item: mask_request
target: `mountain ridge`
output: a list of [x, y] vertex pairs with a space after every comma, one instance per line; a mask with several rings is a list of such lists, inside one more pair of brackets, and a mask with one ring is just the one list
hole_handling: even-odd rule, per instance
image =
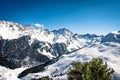
[[[17, 23], [6, 21], [0, 21], [0, 56], [1, 60], [0, 61], [0, 65], [8, 68], [15, 69], [23, 67], [32, 67], [36, 66], [40, 64], [43, 64], [50, 61], [51, 60], [60, 56], [61, 56], [58, 61], [50, 65], [47, 65], [48, 68], [47, 69], [48, 71], [45, 70], [43, 73], [51, 75], [58, 75], [59, 73], [60, 72], [52, 73], [55, 70], [50, 67], [54, 67], [60, 71], [61, 73], [61, 70], [66, 71], [70, 65], [71, 62], [76, 61], [87, 61], [95, 57], [101, 57], [106, 61], [108, 62], [110, 66], [112, 66], [117, 73], [120, 73], [117, 69], [119, 70], [117, 66], [118, 66], [120, 61], [119, 60], [120, 55], [119, 51], [120, 45], [120, 31], [108, 33], [107, 35], [103, 36], [104, 35], [99, 36], [95, 34], [89, 34], [89, 33], [84, 35], [82, 34], [76, 34], [72, 33], [69, 29], [63, 28], [57, 30], [49, 31], [48, 29], [40, 28], [35, 28], [29, 25], [27, 26], [22, 25]], [[29, 74], [26, 76], [30, 77], [31, 75], [34, 76], [35, 76], [35, 74], [31, 74], [30, 76]], [[39, 74], [38, 72], [40, 78], [42, 75], [40, 71]], [[83, 48], [82, 49], [76, 52], [75, 50], [81, 49], [79, 48]], [[11, 64], [13, 64], [12, 66], [8, 66]], [[110, 59], [113, 57], [114, 57], [114, 59]], [[68, 53], [73, 52], [70, 54]], [[27, 77], [24, 78], [27, 79]], [[67, 53], [69, 54], [64, 54]]]
[[[40, 64], [41, 60], [43, 63], [45, 62], [48, 60], [61, 55], [67, 52], [75, 50], [85, 46], [90, 43], [91, 43], [92, 39], [91, 38], [89, 42], [86, 38], [82, 37], [83, 38], [75, 38], [75, 34], [74, 34], [70, 31], [68, 29], [64, 28], [58, 30], [50, 31], [46, 29], [36, 28], [35, 28], [28, 26], [24, 26], [20, 24], [14, 22], [4, 21], [0, 21], [0, 30], [1, 40], [0, 40], [2, 44], [0, 45], [1, 47], [0, 51], [1, 49], [0, 55], [5, 58], [7, 56], [6, 61], [10, 62], [12, 61], [14, 65], [11, 67], [7, 66], [6, 63], [4, 64], [3, 65], [8, 67], [11, 68], [17, 68], [23, 66], [28, 66], [38, 64], [36, 65]], [[42, 61], [42, 59], [39, 59], [35, 56], [38, 56], [39, 54], [39, 58], [43, 56], [47, 58], [46, 61]], [[92, 38], [94, 38], [93, 36]]]

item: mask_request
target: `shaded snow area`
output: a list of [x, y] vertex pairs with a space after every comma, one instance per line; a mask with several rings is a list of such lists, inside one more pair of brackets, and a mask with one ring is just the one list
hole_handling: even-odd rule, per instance
[[17, 78], [18, 74], [24, 70], [28, 68], [27, 67], [25, 68], [18, 68], [14, 70], [13, 70], [0, 66], [0, 80], [21, 80]]
[[[30, 80], [32, 78], [37, 78], [45, 76], [49, 76], [54, 78], [53, 79], [57, 80], [57, 78], [65, 79], [68, 77], [65, 74], [69, 68], [71, 63], [77, 61], [85, 62], [91, 60], [93, 58], [99, 57], [103, 58], [106, 63], [107, 61], [107, 64], [115, 70], [115, 73], [117, 73], [117, 76], [120, 75], [120, 50], [119, 51], [120, 47], [120, 44], [116, 43], [107, 43], [103, 44], [94, 44], [94, 47], [87, 47], [78, 51], [79, 52], [72, 53], [68, 55], [65, 55], [61, 56], [60, 60], [53, 64], [45, 68], [47, 69], [43, 72], [33, 74], [29, 74], [25, 77], [21, 79], [24, 80]], [[112, 44], [112, 48], [111, 46]]]

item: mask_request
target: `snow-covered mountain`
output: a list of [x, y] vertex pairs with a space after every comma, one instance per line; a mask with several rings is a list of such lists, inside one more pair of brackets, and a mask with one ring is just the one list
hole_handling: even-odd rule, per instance
[[[23, 25], [16, 23], [8, 21], [0, 21], [0, 70], [0, 79], [5, 80], [13, 80], [13, 76], [15, 80], [18, 80], [17, 76], [25, 69], [29, 67], [30, 67], [45, 63], [54, 58], [59, 57], [58, 61], [46, 67], [44, 72], [34, 73], [35, 74], [30, 74], [20, 79], [25, 80], [30, 80], [33, 78], [38, 78], [40, 77], [49, 75], [51, 77], [55, 79], [59, 78], [63, 78], [66, 79], [66, 77], [65, 73], [69, 68], [71, 62], [76, 61], [81, 61], [83, 62], [88, 61], [95, 57], [101, 57], [106, 61], [108, 62], [108, 65], [114, 69], [116, 73], [117, 77], [113, 78], [115, 79], [119, 78], [120, 70], [119, 68], [120, 64], [120, 31], [116, 32], [112, 32], [104, 36], [98, 36], [94, 34], [84, 34], [86, 35], [75, 34], [68, 30], [69, 29], [64, 28], [57, 30], [50, 31], [46, 29], [40, 28], [38, 28], [34, 26], [28, 25], [30, 26]], [[12, 68], [10, 69], [7, 68]], [[17, 73], [15, 74], [12, 73]], [[62, 75], [59, 74], [64, 74]]]
[[[20, 24], [8, 21], [0, 21], [0, 26], [1, 46], [1, 53], [2, 57], [7, 57], [8, 60], [9, 58], [10, 64], [12, 61], [16, 62], [12, 64], [21, 63], [14, 66], [17, 66], [14, 68], [21, 66], [22, 63], [29, 64], [34, 62], [32, 61], [35, 61], [34, 64], [37, 60], [37, 62], [45, 62], [45, 61], [41, 59], [42, 60], [38, 59], [36, 60], [36, 55], [38, 58], [42, 56], [47, 56], [49, 59], [45, 59], [48, 60], [52, 58], [58, 56], [59, 56], [70, 51], [77, 49], [86, 45], [91, 42], [84, 38], [75, 38], [74, 34], [67, 29], [64, 28], [59, 30], [50, 31], [46, 29], [39, 28], [35, 28], [31, 26], [24, 26]], [[38, 56], [39, 54], [39, 57]], [[31, 60], [32, 59], [34, 60]]]
[[[74, 49], [75, 48], [77, 48], [82, 47], [91, 41], [89, 41], [90, 38], [89, 37], [91, 36], [91, 39], [98, 37], [96, 35], [92, 35], [86, 34], [88, 35], [82, 35], [82, 38], [81, 35], [77, 35], [72, 33], [72, 32], [65, 28], [57, 30], [52, 31], [46, 30], [48, 29], [38, 28], [34, 28], [34, 26], [24, 26], [20, 24], [12, 22], [6, 21], [0, 21], [0, 35], [1, 35], [3, 39], [18, 39], [19, 37], [24, 36], [26, 35], [31, 37], [30, 44], [36, 39], [37, 40], [52, 43], [50, 44], [59, 43], [65, 43], [69, 46], [68, 47], [72, 48], [72, 47], [73, 46]], [[87, 37], [87, 41], [86, 39]], [[73, 45], [73, 44], [74, 44], [74, 47]]]
[[108, 34], [102, 38], [102, 42], [116, 42], [120, 43], [120, 31], [116, 32], [118, 31], [113, 31], [115, 32], [112, 32]]
[[[16, 23], [8, 21], [0, 21], [0, 33], [1, 39], [0, 41], [1, 45], [0, 51], [1, 51], [0, 55], [3, 57], [2, 60], [3, 61], [1, 64], [7, 67], [11, 68], [15, 68], [20, 67], [24, 65], [25, 67], [25, 65], [29, 66], [34, 64], [34, 65], [39, 63], [40, 64], [45, 62], [54, 57], [56, 57], [74, 50], [78, 49], [87, 45], [91, 43], [98, 38], [97, 36], [87, 35], [83, 35], [73, 34], [72, 32], [65, 28], [57, 30], [52, 31], [46, 30], [48, 29], [39, 28], [32, 26], [26, 26]], [[6, 65], [6, 63], [13, 64], [13, 66], [10, 66]]]

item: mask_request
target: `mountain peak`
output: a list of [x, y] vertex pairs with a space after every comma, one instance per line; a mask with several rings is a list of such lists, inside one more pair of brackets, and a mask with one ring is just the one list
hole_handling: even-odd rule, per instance
[[114, 31], [108, 34], [102, 38], [102, 42], [116, 42], [120, 43], [120, 31]]
[[21, 27], [21, 24], [14, 22], [10, 21], [0, 20], [0, 24], [4, 24], [8, 25], [9, 24], [16, 25], [20, 25]]
[[10, 21], [8, 21], [0, 20], [0, 27], [5, 27], [3, 28], [7, 27], [5, 28], [11, 28], [13, 30], [17, 30], [15, 29], [22, 30], [24, 28], [21, 24]]
[[51, 31], [56, 34], [67, 35], [65, 34], [72, 35], [73, 34], [70, 30], [65, 28], [60, 28], [62, 29], [56, 30]]
[[120, 31], [112, 31], [111, 34], [120, 34]]

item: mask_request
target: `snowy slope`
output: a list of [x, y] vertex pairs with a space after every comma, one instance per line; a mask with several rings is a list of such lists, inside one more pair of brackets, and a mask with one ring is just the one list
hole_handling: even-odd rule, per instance
[[[53, 78], [54, 80], [58, 78], [60, 78], [64, 80], [68, 77], [65, 74], [66, 72], [69, 68], [71, 63], [77, 61], [85, 62], [91, 60], [91, 59], [96, 57], [100, 57], [104, 59], [104, 61], [107, 61], [107, 64], [114, 69], [116, 73], [120, 75], [120, 67], [119, 69], [120, 63], [120, 44], [118, 43], [108, 42], [103, 44], [96, 43], [92, 45], [95, 45], [91, 47], [89, 46], [84, 48], [76, 52], [66, 55], [61, 56], [60, 60], [59, 60], [55, 63], [46, 67], [46, 70], [43, 72], [36, 73], [32, 74], [28, 74], [28, 75], [20, 79], [23, 80], [31, 80], [33, 78], [37, 78], [35, 79], [45, 76], [49, 76]], [[4, 78], [7, 78], [7, 80], [12, 80], [10, 79], [14, 78], [14, 80], [20, 80], [17, 78], [18, 72], [19, 73], [23, 71], [25, 69], [22, 69], [10, 70], [7, 69], [2, 67], [3, 68], [0, 68], [2, 71], [2, 73], [1, 73]], [[62, 74], [60, 77], [61, 72]], [[16, 72], [17, 72], [17, 73], [13, 73]], [[52, 77], [55, 76], [57, 77]]]
[[0, 66], [0, 80], [21, 80], [17, 78], [18, 74], [24, 70], [28, 68], [29, 67], [23, 68], [18, 68], [14, 70], [13, 70]]
[[[29, 74], [25, 77], [21, 79], [24, 80], [26, 79], [29, 80], [32, 78], [36, 78], [35, 77], [37, 78], [45, 76], [50, 76], [54, 78], [55, 79], [59, 78], [64, 79], [66, 79], [67, 76], [65, 74], [68, 69], [69, 69], [70, 65], [70, 63], [75, 62], [73, 61], [78, 61], [85, 62], [91, 60], [91, 59], [96, 57], [100, 57], [104, 59], [104, 61], [107, 61], [107, 64], [114, 69], [116, 73], [120, 75], [120, 67], [119, 69], [120, 63], [120, 44], [118, 43], [107, 43], [103, 44], [93, 44], [96, 46], [91, 47], [87, 47], [76, 52], [68, 55], [63, 55], [60, 60], [53, 64], [47, 67], [46, 66], [46, 70], [44, 72], [32, 74]], [[61, 72], [64, 75], [60, 76]], [[107, 45], [105, 44], [109, 44], [109, 46]], [[110, 45], [114, 45], [114, 47], [112, 46]], [[55, 77], [52, 76], [57, 76]]]

